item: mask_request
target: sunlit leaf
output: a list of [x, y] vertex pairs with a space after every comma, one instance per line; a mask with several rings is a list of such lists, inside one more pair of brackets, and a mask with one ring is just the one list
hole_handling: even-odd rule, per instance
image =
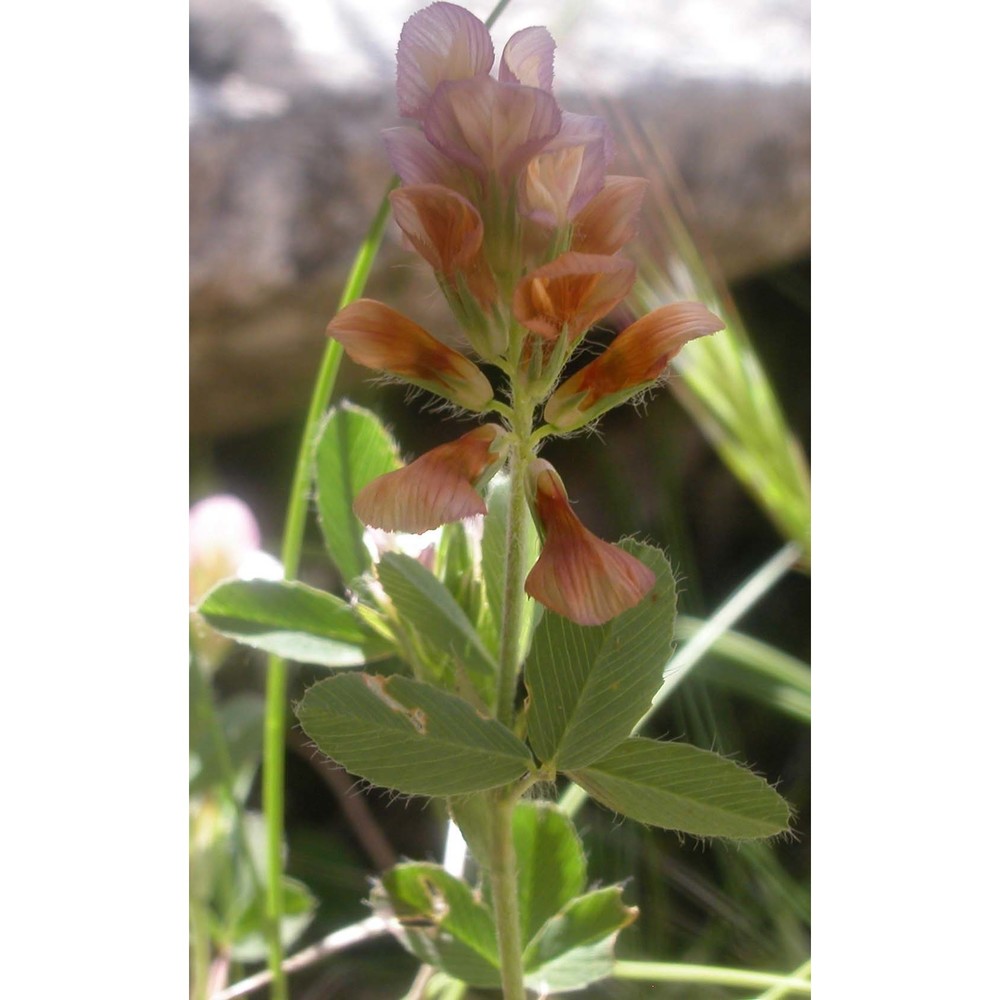
[[207, 595], [198, 610], [214, 629], [247, 645], [300, 662], [336, 667], [356, 666], [388, 654], [393, 646], [365, 626], [346, 602], [328, 593], [295, 581], [234, 580], [221, 583]]
[[394, 440], [375, 414], [347, 403], [343, 403], [329, 414], [320, 431], [315, 453], [316, 498], [318, 520], [330, 555], [345, 581], [350, 581], [371, 567], [371, 558], [362, 541], [364, 526], [351, 508], [357, 493], [376, 477], [399, 468], [401, 463]]

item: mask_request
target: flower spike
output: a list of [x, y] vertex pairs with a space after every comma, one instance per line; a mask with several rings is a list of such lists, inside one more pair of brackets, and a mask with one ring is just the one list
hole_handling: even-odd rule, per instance
[[529, 493], [533, 501], [533, 510], [543, 538], [540, 556], [525, 581], [525, 591], [549, 609], [581, 625], [601, 625], [639, 603], [655, 584], [655, 575], [648, 567], [618, 547], [601, 540], [587, 530], [572, 511], [564, 485], [552, 465], [543, 459], [535, 459], [528, 468]]
[[568, 431], [585, 425], [606, 411], [654, 384], [688, 341], [722, 330], [726, 325], [699, 302], [680, 302], [659, 308], [636, 321], [620, 334], [603, 353], [560, 385], [550, 398], [544, 410], [544, 419], [559, 430]]
[[636, 270], [634, 263], [621, 257], [604, 256], [567, 252], [523, 278], [514, 292], [513, 308], [516, 318], [527, 329], [550, 341], [557, 339], [565, 327], [570, 343], [575, 342], [591, 326], [609, 313], [629, 292], [635, 280]]
[[421, 533], [447, 523], [486, 512], [486, 505], [478, 492], [499, 468], [506, 456], [506, 434], [498, 424], [484, 424], [456, 440], [433, 449], [407, 466], [376, 478], [360, 491], [354, 503], [354, 511], [365, 524], [387, 531]]
[[476, 365], [459, 353], [436, 340], [420, 326], [394, 310], [375, 300], [360, 299], [344, 308], [330, 323], [327, 329], [328, 335], [341, 343], [352, 360], [366, 367], [396, 375], [413, 384], [442, 396], [473, 412], [482, 412], [493, 398], [493, 391], [489, 381]]
[[397, 93], [400, 116], [421, 119], [437, 85], [443, 81], [465, 79], [490, 72], [494, 59], [494, 49], [489, 33], [483, 22], [462, 7], [447, 2], [435, 2], [412, 15], [403, 26], [397, 53]]

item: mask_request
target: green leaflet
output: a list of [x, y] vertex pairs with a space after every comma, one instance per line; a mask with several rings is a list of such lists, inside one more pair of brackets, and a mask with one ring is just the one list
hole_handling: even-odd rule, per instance
[[474, 897], [469, 886], [433, 864], [406, 863], [396, 866], [384, 874], [371, 895], [375, 912], [387, 917], [394, 916], [403, 924], [402, 940], [407, 949], [422, 961], [441, 969], [457, 979], [476, 986], [498, 987], [500, 983], [496, 946], [496, 933], [492, 915], [488, 908]]
[[530, 743], [537, 756], [561, 770], [572, 770], [600, 758], [624, 739], [647, 710], [662, 682], [663, 670], [671, 654], [676, 595], [672, 571], [664, 554], [654, 547], [627, 540], [621, 546], [653, 570], [657, 578], [653, 590], [638, 605], [602, 626], [584, 627], [546, 610], [535, 633], [525, 668], [525, 678], [529, 693], [528, 730]]
[[487, 651], [474, 627], [456, 600], [441, 581], [415, 559], [396, 553], [385, 553], [378, 564], [378, 579], [399, 613], [400, 623], [412, 637], [419, 638], [424, 665], [434, 679], [450, 687], [458, 680], [470, 680], [486, 706], [490, 707], [495, 697], [496, 664], [491, 654]]
[[524, 950], [525, 984], [546, 995], [580, 989], [611, 974], [614, 962], [613, 949], [618, 932], [636, 919], [639, 911], [623, 904], [621, 886], [610, 886], [573, 899], [562, 911], [547, 921]]
[[349, 582], [370, 568], [371, 558], [362, 541], [364, 527], [353, 511], [352, 504], [359, 490], [378, 476], [399, 468], [402, 464], [394, 441], [375, 414], [350, 404], [342, 404], [330, 412], [321, 429], [315, 451], [316, 498], [318, 519], [328, 551], [345, 582]]
[[387, 678], [359, 673], [334, 676], [311, 687], [295, 710], [304, 730], [322, 751], [352, 772], [379, 786], [395, 789], [407, 794], [450, 796], [485, 790], [517, 779], [534, 765], [528, 748], [497, 720], [480, 716], [465, 700], [420, 682], [398, 675]]
[[568, 775], [605, 807], [641, 822], [698, 836], [744, 839], [774, 836], [789, 829], [789, 807], [774, 789], [748, 769], [714, 753], [683, 743], [661, 742], [644, 738], [631, 738], [597, 761]]
[[363, 624], [346, 602], [330, 594], [294, 581], [248, 580], [233, 580], [221, 583], [206, 595], [198, 610], [213, 628], [247, 645], [300, 662], [336, 667], [356, 666], [387, 655], [393, 647]]
[[521, 801], [515, 809], [513, 824], [513, 836], [518, 865], [518, 891], [522, 943], [527, 943], [533, 938], [545, 922], [583, 890], [586, 882], [586, 862], [581, 842], [569, 817], [554, 804], [541, 801]]

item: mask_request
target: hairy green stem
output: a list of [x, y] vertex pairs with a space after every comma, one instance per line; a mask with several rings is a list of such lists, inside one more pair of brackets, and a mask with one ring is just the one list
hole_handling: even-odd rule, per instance
[[513, 813], [520, 794], [508, 790], [499, 792], [495, 800], [493, 833], [491, 841], [490, 873], [503, 995], [504, 1000], [525, 1000], [522, 965], [522, 950], [519, 919], [518, 896], [518, 874], [513, 839]]
[[[269, 966], [272, 977], [271, 1000], [288, 1000], [287, 982], [282, 967], [283, 950], [280, 937], [280, 928], [283, 911], [283, 865], [282, 850], [284, 819], [284, 758], [287, 664], [282, 658], [272, 655], [268, 657], [264, 730], [263, 775], [263, 803], [267, 833], [267, 904], [266, 908]], [[331, 397], [343, 350], [338, 342], [329, 339], [318, 373], [302, 436], [286, 514], [281, 554], [286, 579], [294, 579], [299, 568], [310, 494], [312, 454], [320, 422]], [[390, 209], [388, 194], [399, 182], [393, 178], [356, 257], [339, 304], [341, 309], [361, 295], [383, 236]]]
[[617, 961], [611, 974], [618, 979], [634, 980], [652, 982], [679, 982], [750, 988], [762, 988], [781, 986], [787, 991], [799, 994], [811, 994], [811, 982], [791, 975], [758, 972], [741, 969], [683, 964], [634, 961]]

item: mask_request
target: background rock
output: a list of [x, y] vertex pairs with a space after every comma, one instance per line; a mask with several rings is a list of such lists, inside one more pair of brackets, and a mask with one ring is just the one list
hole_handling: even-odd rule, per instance
[[[268, 6], [254, 0], [191, 0], [191, 433], [213, 436], [267, 426], [304, 405], [348, 269], [391, 175], [379, 131], [396, 123], [394, 55], [401, 24], [421, 3], [290, 0]], [[809, 252], [809, 126], [808, 5], [802, 0], [752, 0], [738, 6], [718, 0], [630, 3], [627, 18], [615, 13], [611, 0], [571, 6], [513, 3], [493, 31], [498, 53], [509, 34], [529, 24], [545, 23], [557, 38], [556, 94], [567, 108], [581, 110], [592, 97], [632, 121], [641, 122], [657, 158], [674, 164], [688, 189], [700, 232], [729, 280], [744, 277], [790, 261]], [[446, 340], [453, 329], [425, 267], [391, 234], [368, 285], [371, 296], [412, 304], [408, 311]], [[488, 5], [469, 4], [483, 18]]]

